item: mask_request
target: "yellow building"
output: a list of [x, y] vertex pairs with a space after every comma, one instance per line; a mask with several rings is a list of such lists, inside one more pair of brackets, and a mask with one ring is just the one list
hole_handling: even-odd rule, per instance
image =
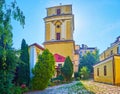
[[74, 68], [74, 72], [78, 72], [79, 58], [79, 50], [80, 48], [77, 44], [75, 47], [75, 43], [73, 39], [74, 23], [74, 15], [72, 13], [72, 5], [60, 5], [62, 6], [58, 6], [47, 8], [47, 17], [44, 18], [45, 24], [45, 37], [44, 48], [39, 45], [36, 43], [33, 44], [29, 46], [30, 60], [30, 75], [32, 78], [32, 73], [31, 71], [37, 61], [37, 59], [38, 55], [42, 53], [44, 49], [48, 49], [54, 56], [55, 60], [55, 68], [58, 69], [63, 65], [66, 57], [69, 55], [73, 63]]
[[120, 35], [115, 42], [111, 44], [111, 47], [110, 47], [106, 50], [100, 55], [100, 62], [93, 66], [94, 68], [94, 81], [102, 82], [111, 84], [120, 85]]
[[75, 43], [73, 39], [74, 25], [74, 15], [72, 13], [72, 5], [62, 5], [60, 6], [56, 6], [48, 8], [47, 9], [47, 15], [44, 19], [45, 23], [45, 42], [43, 43], [45, 48], [47, 48], [50, 52], [54, 54], [58, 54], [63, 56], [65, 57], [70, 56], [70, 57], [73, 62], [74, 65], [74, 59], [75, 47]]
[[41, 55], [44, 50], [44, 48], [36, 43], [32, 44], [29, 46], [29, 51], [30, 65], [30, 77], [34, 76], [33, 75], [32, 72], [32, 68], [34, 68], [35, 64], [36, 64], [38, 55], [39, 55], [40, 53]]

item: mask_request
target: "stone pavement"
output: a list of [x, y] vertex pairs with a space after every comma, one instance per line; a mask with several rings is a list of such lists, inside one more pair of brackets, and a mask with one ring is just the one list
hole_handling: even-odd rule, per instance
[[84, 86], [77, 85], [77, 83], [81, 83], [78, 81], [74, 81], [73, 83], [60, 85], [47, 88], [45, 90], [41, 91], [37, 91], [25, 93], [26, 94], [120, 94], [120, 86], [116, 86], [102, 83], [95, 82], [92, 80], [88, 80], [84, 81], [81, 81], [81, 82], [83, 85]]
[[37, 91], [25, 93], [26, 94], [93, 94], [88, 91], [82, 86], [80, 86], [80, 82], [78, 81], [73, 81], [72, 83], [60, 85], [47, 88], [45, 90], [41, 91]]
[[120, 86], [116, 86], [102, 83], [95, 82], [92, 80], [88, 80], [86, 81], [81, 81], [83, 85], [84, 83], [84, 85], [86, 88], [86, 89], [91, 91], [95, 93], [96, 94], [120, 94]]

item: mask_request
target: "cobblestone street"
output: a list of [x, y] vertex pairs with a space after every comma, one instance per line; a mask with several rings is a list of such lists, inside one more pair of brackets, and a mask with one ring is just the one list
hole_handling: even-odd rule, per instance
[[37, 91], [25, 93], [26, 94], [120, 94], [120, 86], [115, 86], [102, 83], [95, 82], [92, 80], [87, 80], [85, 81], [81, 81], [82, 85], [83, 83], [83, 87], [80, 85], [78, 85], [76, 84], [80, 82], [76, 81], [72, 82], [74, 83], [60, 85], [47, 88], [45, 90], [41, 91]]
[[93, 80], [90, 80], [86, 81], [81, 81], [87, 89], [88, 90], [92, 91], [96, 94], [120, 94], [120, 86], [116, 86], [102, 83], [94, 82]]

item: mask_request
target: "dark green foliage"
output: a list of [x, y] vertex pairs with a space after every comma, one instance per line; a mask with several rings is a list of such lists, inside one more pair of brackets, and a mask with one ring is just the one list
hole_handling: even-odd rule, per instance
[[51, 81], [51, 82], [58, 81], [64, 81], [64, 77], [61, 75], [57, 76], [56, 78], [52, 78]]
[[90, 73], [87, 67], [85, 66], [83, 66], [80, 71], [80, 75], [81, 79], [88, 79], [90, 75]]
[[63, 67], [61, 68], [61, 72], [66, 81], [70, 81], [72, 77], [73, 71], [73, 65], [71, 60], [69, 56], [67, 57], [66, 57]]
[[[9, 5], [6, 4], [5, 0], [0, 0], [0, 93], [3, 94], [13, 94], [12, 90], [11, 92], [12, 83], [14, 76], [15, 69], [17, 64], [16, 64], [18, 59], [15, 52], [12, 48], [12, 30], [11, 19], [13, 19], [19, 21], [22, 26], [24, 26], [25, 22], [24, 21], [25, 17], [24, 17], [22, 12], [16, 4], [16, 2], [11, 2], [11, 4]], [[16, 19], [15, 17], [16, 15]]]
[[93, 73], [93, 65], [99, 61], [99, 57], [98, 50], [96, 50], [95, 53], [91, 53], [89, 52], [80, 59], [79, 72], [80, 70], [83, 66], [85, 66], [89, 69], [90, 73]]
[[18, 70], [18, 81], [19, 85], [23, 84], [23, 83], [27, 85], [28, 86], [29, 85], [30, 77], [30, 72], [29, 63], [29, 59], [28, 46], [26, 43], [26, 42], [23, 38], [21, 46], [21, 50], [20, 57], [21, 61], [24, 61], [21, 63], [19, 63]]
[[64, 81], [64, 77], [61, 75], [60, 74], [57, 78], [58, 80], [63, 81]]
[[14, 51], [12, 50], [6, 50], [6, 57], [5, 64], [4, 66], [2, 62], [3, 54], [1, 53], [2, 51], [1, 49], [0, 56], [0, 94], [12, 94], [11, 88], [13, 87], [12, 80], [13, 80], [16, 67], [16, 65], [18, 61], [18, 57], [16, 56]]
[[75, 78], [80, 77], [80, 76], [79, 72], [75, 72], [74, 75]]
[[47, 87], [50, 80], [54, 74], [55, 68], [55, 63], [53, 55], [47, 50], [47, 49], [43, 51], [42, 55], [39, 55], [38, 57], [38, 61], [33, 69], [33, 73], [34, 77], [32, 79], [32, 89], [35, 90], [42, 90], [46, 88]]

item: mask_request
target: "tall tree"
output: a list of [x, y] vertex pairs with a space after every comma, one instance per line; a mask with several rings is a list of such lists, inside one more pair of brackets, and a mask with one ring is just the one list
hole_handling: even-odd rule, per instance
[[42, 55], [39, 55], [38, 57], [38, 61], [33, 69], [33, 74], [34, 76], [32, 80], [32, 88], [35, 90], [41, 90], [45, 89], [48, 85], [49, 80], [51, 79], [54, 74], [55, 69], [55, 65], [54, 56], [53, 57], [52, 53], [48, 52], [50, 51], [46, 49], [46, 50], [43, 51]]
[[64, 77], [66, 81], [70, 81], [72, 77], [73, 71], [73, 65], [71, 60], [69, 56], [67, 57], [66, 57], [63, 67], [61, 69], [62, 74]]
[[0, 0], [0, 86], [1, 84], [0, 89], [1, 94], [11, 94], [12, 92], [11, 87], [12, 89], [12, 82], [16, 66], [16, 60], [17, 58], [13, 49], [12, 48], [12, 30], [11, 19], [13, 19], [19, 21], [22, 26], [24, 26], [25, 22], [24, 21], [25, 17], [23, 16], [23, 12], [20, 10], [15, 1], [11, 2], [11, 4], [7, 5], [5, 1], [6, 0]]
[[99, 51], [97, 49], [95, 52], [91, 53], [89, 52], [85, 54], [85, 55], [81, 57], [80, 61], [79, 70], [80, 72], [80, 69], [84, 66], [86, 66], [89, 70], [91, 74], [93, 71], [93, 65], [99, 61]]
[[24, 83], [24, 85], [25, 83], [28, 87], [30, 79], [30, 74], [29, 61], [29, 55], [28, 48], [28, 44], [26, 44], [26, 42], [23, 38], [21, 45], [21, 49], [20, 58], [22, 62], [23, 60], [23, 62], [19, 64], [18, 69], [18, 81], [20, 85]]

